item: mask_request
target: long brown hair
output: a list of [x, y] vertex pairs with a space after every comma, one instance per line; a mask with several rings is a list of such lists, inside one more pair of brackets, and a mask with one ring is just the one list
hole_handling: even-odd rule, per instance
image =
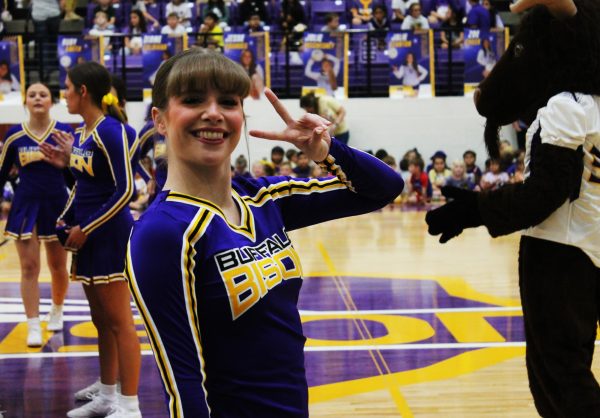
[[86, 62], [72, 67], [68, 72], [69, 81], [79, 90], [84, 84], [90, 96], [93, 104], [103, 111], [106, 114], [113, 117], [123, 123], [127, 122], [117, 104], [103, 105], [103, 98], [110, 92], [112, 84], [110, 74], [105, 67], [95, 62]]

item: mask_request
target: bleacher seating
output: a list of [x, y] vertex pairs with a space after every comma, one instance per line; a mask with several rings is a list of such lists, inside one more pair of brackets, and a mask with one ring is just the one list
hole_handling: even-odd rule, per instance
[[310, 20], [311, 24], [310, 26], [314, 28], [319, 27], [325, 24], [325, 16], [330, 13], [337, 13], [340, 17], [340, 23], [347, 23], [346, 5], [344, 0], [314, 0], [311, 4]]
[[10, 35], [22, 35], [28, 33], [33, 33], [34, 29], [33, 28], [33, 24], [30, 20], [20, 19], [14, 19], [10, 21], [4, 22], [4, 30], [5, 34]]
[[[390, 78], [387, 51], [378, 44], [376, 39], [371, 39], [370, 49], [368, 48], [365, 33], [352, 33], [350, 37], [350, 46], [348, 59], [349, 67], [349, 80], [352, 96], [375, 95], [387, 95]], [[273, 88], [293, 96], [299, 94], [304, 70], [294, 59], [286, 61], [286, 54], [282, 45], [283, 36], [279, 24], [282, 1], [264, 0], [270, 19], [265, 23], [271, 30], [271, 80]], [[436, 88], [439, 95], [462, 94], [464, 76], [464, 58], [460, 50], [450, 51], [436, 48], [435, 55]], [[302, 0], [310, 31], [319, 31], [325, 23], [325, 16], [329, 13], [337, 13], [340, 17], [340, 24], [346, 24], [355, 32], [369, 29], [366, 24], [352, 26], [349, 12], [351, 0]], [[127, 86], [132, 97], [137, 98], [135, 91], [141, 89], [141, 57], [133, 55], [125, 57], [125, 67], [121, 56], [123, 40], [116, 37], [111, 41], [113, 49], [107, 63], [111, 71], [126, 72]], [[93, 11], [97, 4], [91, 0], [77, 0], [77, 13], [85, 17], [85, 21], [61, 21], [60, 32], [69, 34], [86, 33], [93, 25]], [[33, 28], [30, 18], [4, 22], [6, 35], [22, 34], [29, 40], [33, 39]], [[122, 0], [114, 4], [117, 23], [117, 31], [128, 26], [133, 0]], [[512, 29], [518, 24], [518, 17], [507, 11], [511, 0], [491, 0], [506, 26]], [[156, 0], [155, 4], [147, 4], [147, 11], [163, 25], [166, 24], [165, 7], [168, 0]], [[228, 5], [230, 31], [241, 31], [243, 27], [238, 24], [240, 0], [235, 0]], [[196, 32], [201, 22], [195, 2], [190, 0], [189, 5], [192, 12], [192, 25], [191, 32]], [[393, 17], [392, 0], [373, 0], [371, 7], [381, 3], [387, 7], [389, 19]], [[434, 0], [420, 0], [423, 10], [423, 15], [428, 16]], [[26, 62], [36, 68], [30, 41]], [[400, 23], [391, 23], [391, 31], [400, 31]], [[466, 0], [456, 0], [459, 4], [466, 5]], [[191, 38], [189, 44], [193, 46], [195, 39]], [[36, 78], [34, 68], [31, 80]], [[152, 25], [148, 23], [148, 29], [152, 32]], [[435, 43], [439, 48], [439, 40]]]
[[84, 20], [61, 20], [59, 28], [59, 32], [62, 34], [72, 34], [83, 33], [84, 27]]

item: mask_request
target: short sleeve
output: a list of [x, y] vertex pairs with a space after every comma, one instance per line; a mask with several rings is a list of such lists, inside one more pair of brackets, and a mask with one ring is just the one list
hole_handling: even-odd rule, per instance
[[325, 106], [333, 111], [333, 113], [337, 113], [342, 106], [341, 105], [341, 104], [334, 99], [330, 97], [323, 96], [319, 98], [319, 102], [323, 101], [325, 105]]
[[[587, 119], [585, 110], [582, 104], [570, 93], [562, 93], [551, 98], [546, 107], [540, 110], [539, 118], [540, 122], [542, 143], [563, 147], [575, 150], [584, 143], [587, 131]], [[584, 96], [580, 98], [584, 100], [588, 97]]]

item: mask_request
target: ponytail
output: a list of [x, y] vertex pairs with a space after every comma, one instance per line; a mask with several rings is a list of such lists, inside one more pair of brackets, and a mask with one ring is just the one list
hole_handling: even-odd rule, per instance
[[108, 115], [118, 120], [122, 123], [127, 123], [127, 116], [123, 110], [119, 106], [119, 101], [117, 97], [111, 93], [107, 93], [109, 94], [104, 95], [102, 99], [102, 109], [103, 113]]

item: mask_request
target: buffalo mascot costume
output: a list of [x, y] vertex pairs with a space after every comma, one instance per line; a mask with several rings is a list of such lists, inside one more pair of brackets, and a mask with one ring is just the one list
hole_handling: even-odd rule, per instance
[[491, 73], [480, 85], [474, 96], [477, 111], [487, 119], [484, 137], [490, 157], [499, 155], [498, 128], [519, 119], [531, 123], [527, 133], [525, 181], [496, 190], [479, 193], [449, 188], [442, 189], [450, 202], [426, 215], [431, 235], [441, 234], [442, 243], [458, 235], [466, 228], [485, 225], [493, 238], [523, 230], [519, 253], [519, 281], [526, 333], [526, 362], [531, 391], [539, 414], [544, 417], [579, 418], [600, 417], [600, 388], [591, 371], [591, 367], [600, 309], [600, 0], [523, 0], [512, 6], [514, 12], [530, 9], [524, 16], [518, 32]]

